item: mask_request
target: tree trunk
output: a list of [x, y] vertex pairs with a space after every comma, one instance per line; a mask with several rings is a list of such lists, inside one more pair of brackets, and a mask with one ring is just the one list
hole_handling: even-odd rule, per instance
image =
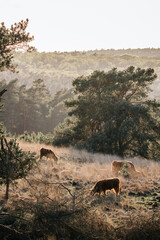
[[5, 200], [7, 201], [9, 197], [9, 178], [7, 176], [6, 183], [6, 187]]

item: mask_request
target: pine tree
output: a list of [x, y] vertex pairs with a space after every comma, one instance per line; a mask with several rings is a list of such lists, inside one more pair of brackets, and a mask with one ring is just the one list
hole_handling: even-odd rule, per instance
[[68, 113], [71, 118], [71, 120], [67, 122], [71, 125], [64, 128], [64, 124], [61, 124], [55, 131], [55, 139], [54, 143], [64, 143], [63, 138], [67, 139], [66, 133], [68, 136], [68, 140], [67, 144], [73, 144], [78, 146], [82, 146], [92, 151], [102, 152], [112, 154], [116, 154], [122, 157], [129, 156], [134, 156], [138, 155], [147, 158], [159, 158], [159, 153], [160, 127], [156, 116], [159, 110], [160, 104], [154, 100], [152, 101], [148, 99], [148, 94], [150, 90], [150, 86], [157, 77], [153, 69], [140, 69], [132, 66], [122, 71], [119, 71], [115, 68], [108, 72], [100, 71], [94, 71], [91, 75], [78, 77], [73, 81], [73, 85], [75, 94], [74, 98], [66, 101], [66, 106], [68, 109]]
[[[28, 43], [34, 39], [33, 35], [32, 38], [29, 33], [26, 33], [26, 29], [28, 25], [29, 20], [27, 18], [24, 22], [23, 19], [21, 22], [11, 25], [10, 29], [5, 26], [4, 22], [1, 23], [0, 30], [0, 71], [11, 70], [9, 71], [15, 72], [16, 69], [14, 68], [16, 67], [13, 63], [13, 55], [15, 50], [18, 49], [22, 49], [27, 51], [31, 51], [35, 48], [29, 46], [29, 44]], [[0, 90], [0, 98], [2, 95], [7, 89], [3, 88], [5, 89]]]
[[7, 90], [6, 94], [5, 95], [5, 99], [3, 109], [1, 115], [1, 121], [3, 121], [8, 131], [13, 132], [11, 133], [16, 133], [17, 131], [17, 122], [19, 121], [18, 117], [19, 113], [18, 105], [19, 101], [19, 88], [17, 82], [18, 84], [18, 79], [14, 79], [6, 86]]
[[18, 144], [17, 144], [15, 139], [11, 139], [8, 143], [5, 137], [1, 135], [0, 160], [0, 184], [5, 184], [6, 188], [5, 199], [8, 200], [9, 194], [9, 189], [10, 183], [14, 183], [17, 179], [23, 178], [26, 176], [33, 166], [36, 160], [35, 154], [33, 153], [28, 152], [24, 152], [20, 149]]
[[28, 89], [27, 94], [27, 104], [29, 109], [28, 110], [28, 116], [30, 120], [29, 122], [28, 120], [28, 129], [31, 133], [31, 131], [40, 132], [38, 131], [46, 132], [47, 128], [47, 117], [49, 113], [49, 104], [51, 97], [51, 96], [48, 89], [46, 87], [43, 80], [41, 79], [39, 79], [34, 81], [32, 86]]
[[9, 29], [5, 26], [4, 22], [1, 23], [0, 30], [0, 71], [4, 71], [8, 69], [14, 72], [15, 71], [15, 67], [12, 61], [13, 59], [13, 53], [15, 49], [23, 49], [29, 51], [33, 50], [33, 47], [30, 47], [28, 43], [29, 42], [33, 40], [33, 36], [31, 37], [29, 33], [26, 33], [26, 29], [28, 25], [29, 20], [27, 18], [24, 22], [22, 19], [22, 21], [18, 23], [14, 23], [14, 25], [11, 25], [10, 29]]

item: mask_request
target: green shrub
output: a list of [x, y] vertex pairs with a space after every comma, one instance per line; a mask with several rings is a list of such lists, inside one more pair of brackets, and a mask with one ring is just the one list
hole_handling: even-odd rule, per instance
[[26, 142], [33, 143], [43, 143], [48, 145], [53, 143], [53, 134], [51, 133], [46, 134], [46, 135], [41, 132], [38, 132], [37, 134], [34, 132], [33, 131], [30, 135], [26, 130], [22, 135], [17, 136], [17, 138]]
[[121, 170], [121, 175], [126, 178], [130, 177], [129, 169], [129, 165], [126, 161], [126, 164], [125, 162]]

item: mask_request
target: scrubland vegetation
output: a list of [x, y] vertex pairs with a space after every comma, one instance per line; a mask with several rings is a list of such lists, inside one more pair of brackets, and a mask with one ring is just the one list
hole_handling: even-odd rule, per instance
[[[98, 180], [114, 177], [111, 170], [111, 162], [120, 158], [114, 156], [99, 154], [92, 154], [83, 150], [79, 151], [72, 148], [56, 148], [50, 147], [55, 153], [59, 159], [57, 164], [51, 159], [46, 160], [45, 158], [41, 159], [37, 158], [37, 163], [26, 178], [16, 181], [10, 190], [10, 197], [6, 205], [3, 199], [4, 193], [3, 186], [0, 191], [1, 201], [1, 206], [0, 223], [10, 228], [11, 230], [1, 229], [1, 236], [5, 235], [7, 239], [14, 239], [14, 236], [18, 236], [17, 239], [115, 239], [159, 239], [160, 229], [160, 217], [159, 213], [160, 205], [160, 166], [159, 162], [139, 159], [126, 159], [134, 162], [135, 168], [143, 174], [137, 178], [132, 177], [126, 178], [121, 175], [120, 179], [122, 187], [122, 193], [116, 198], [114, 191], [109, 191], [106, 196], [102, 195], [99, 197], [90, 195], [90, 190]], [[19, 146], [25, 151], [34, 151], [39, 157], [39, 151], [41, 147], [48, 148], [43, 144], [39, 144], [27, 143], [20, 141]], [[11, 229], [16, 231], [12, 233]]]

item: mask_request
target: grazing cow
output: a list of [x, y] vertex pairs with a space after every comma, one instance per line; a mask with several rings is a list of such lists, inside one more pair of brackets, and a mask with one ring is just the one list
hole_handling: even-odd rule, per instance
[[58, 160], [58, 159], [52, 150], [43, 148], [41, 148], [40, 151], [40, 160], [44, 155], [44, 157], [49, 158], [55, 159], [53, 160], [57, 162]]
[[121, 189], [121, 186], [119, 178], [115, 178], [111, 179], [103, 180], [97, 182], [93, 188], [91, 190], [91, 194], [94, 195], [96, 193], [98, 193], [100, 197], [100, 195], [102, 191], [105, 195], [106, 190], [111, 190], [113, 189], [117, 197], [117, 194], [118, 196]]
[[112, 171], [117, 177], [123, 167], [125, 165], [123, 164], [128, 164], [128, 168], [129, 166], [128, 171], [131, 173], [136, 173], [137, 172], [133, 163], [129, 161], [113, 161], [112, 164]]

